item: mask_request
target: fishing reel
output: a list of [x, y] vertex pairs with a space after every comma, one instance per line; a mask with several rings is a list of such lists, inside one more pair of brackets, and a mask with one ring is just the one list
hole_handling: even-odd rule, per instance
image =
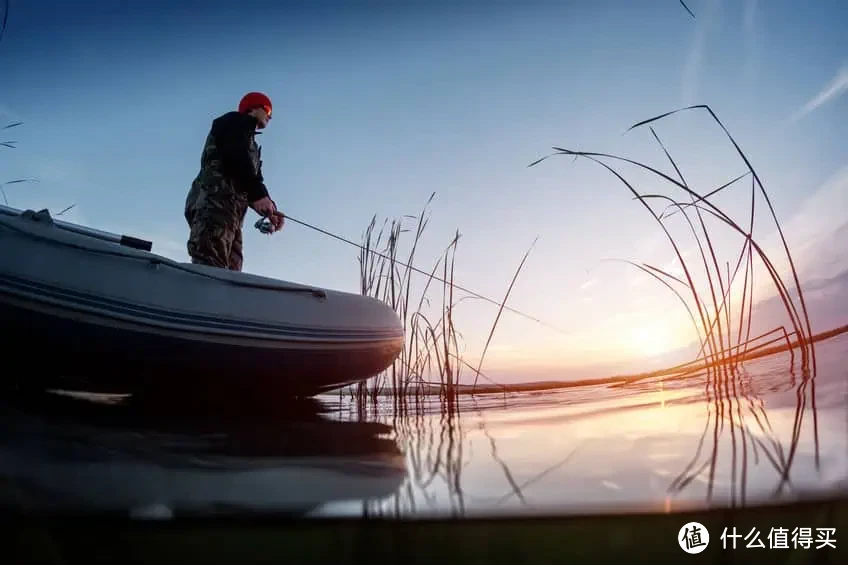
[[273, 225], [268, 218], [263, 216], [255, 222], [254, 227], [264, 234], [269, 234], [274, 233], [275, 229]]

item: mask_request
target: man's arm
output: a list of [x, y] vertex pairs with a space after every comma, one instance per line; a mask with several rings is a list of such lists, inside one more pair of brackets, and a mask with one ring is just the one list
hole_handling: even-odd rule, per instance
[[213, 125], [213, 133], [225, 173], [233, 176], [237, 181], [239, 186], [246, 194], [249, 202], [254, 202], [269, 195], [262, 176], [261, 171], [255, 171], [250, 156], [250, 141], [253, 130], [249, 120], [241, 120], [236, 116], [216, 120]]

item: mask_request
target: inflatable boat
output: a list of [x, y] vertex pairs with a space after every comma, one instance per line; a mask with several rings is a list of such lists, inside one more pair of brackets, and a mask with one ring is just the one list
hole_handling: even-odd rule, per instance
[[108, 392], [190, 390], [201, 392], [213, 389], [234, 393], [250, 390], [259, 395], [312, 396], [375, 376], [393, 364], [403, 346], [403, 326], [393, 309], [373, 298], [173, 260], [153, 253], [151, 243], [137, 238], [105, 232], [52, 218], [48, 211], [19, 210], [0, 205], [0, 337], [5, 349], [19, 359], [17, 370], [6, 371], [5, 381], [21, 386], [49, 386]]

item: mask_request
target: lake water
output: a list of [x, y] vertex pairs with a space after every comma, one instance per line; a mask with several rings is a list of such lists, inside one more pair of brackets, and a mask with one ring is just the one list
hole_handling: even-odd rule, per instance
[[701, 373], [677, 380], [649, 379], [623, 386], [599, 385], [530, 393], [463, 396], [450, 415], [434, 400], [396, 417], [389, 399], [363, 415], [351, 401], [338, 395], [279, 407], [272, 415], [257, 413], [248, 406], [188, 419], [153, 408], [61, 398], [5, 400], [0, 435], [1, 500], [6, 506], [31, 511], [130, 515], [157, 519], [192, 514], [273, 512], [309, 516], [467, 517], [620, 512], [633, 509], [666, 512], [693, 508], [743, 506], [829, 495], [848, 487], [848, 333], [816, 344], [817, 374], [806, 376], [786, 352], [746, 363], [734, 374], [715, 379]]

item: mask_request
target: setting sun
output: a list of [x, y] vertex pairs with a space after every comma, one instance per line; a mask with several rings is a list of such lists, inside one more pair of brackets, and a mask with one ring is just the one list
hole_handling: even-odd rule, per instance
[[652, 356], [667, 352], [674, 348], [677, 344], [668, 326], [660, 321], [654, 323], [647, 323], [636, 326], [628, 330], [625, 334], [625, 347], [637, 355]]

